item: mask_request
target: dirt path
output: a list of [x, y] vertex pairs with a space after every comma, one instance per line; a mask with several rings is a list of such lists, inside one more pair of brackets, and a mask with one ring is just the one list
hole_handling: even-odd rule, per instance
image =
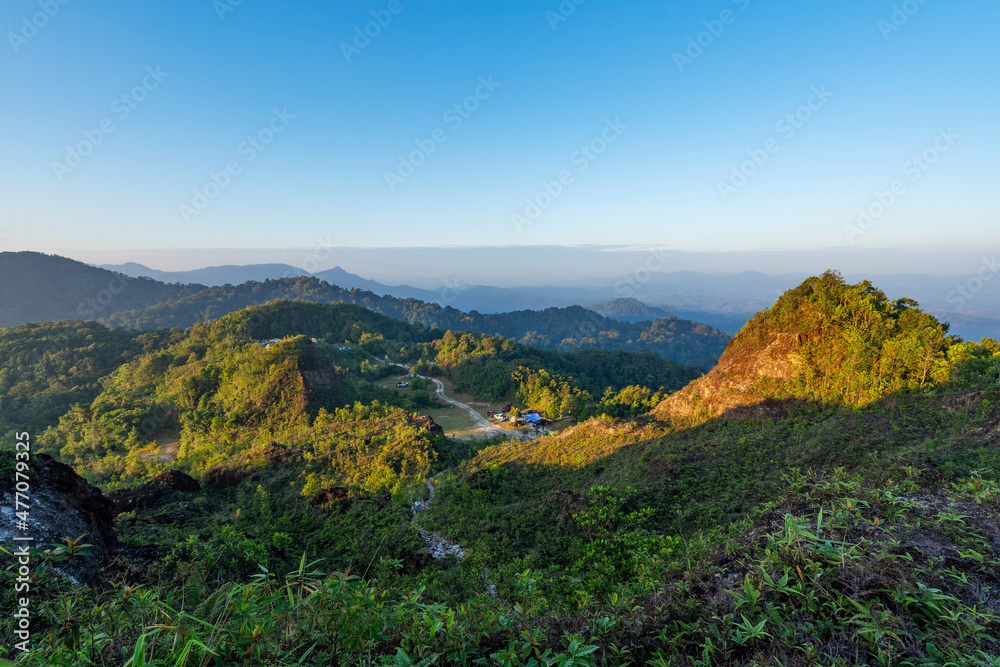
[[[432, 558], [439, 560], [451, 555], [462, 559], [465, 555], [465, 550], [456, 542], [449, 540], [436, 532], [432, 533], [418, 526], [420, 536], [430, 548]], [[410, 522], [415, 521], [419, 512], [428, 509], [433, 501], [434, 493], [434, 483], [437, 477], [449, 471], [446, 470], [436, 476], [429, 478], [427, 482], [429, 493], [429, 499], [412, 508], [413, 518]]]
[[436, 395], [444, 402], [465, 411], [471, 418], [476, 425], [475, 430], [476, 436], [484, 437], [495, 436], [501, 436], [514, 439], [527, 440], [536, 438], [547, 434], [543, 432], [523, 431], [515, 431], [504, 429], [492, 423], [475, 408], [470, 405], [457, 400], [447, 395], [444, 383], [436, 378], [419, 375], [413, 372], [410, 366], [389, 361], [387, 356], [386, 362], [404, 369], [416, 377], [434, 382], [436, 389]]
[[[460, 559], [465, 557], [467, 551], [458, 543], [447, 539], [438, 532], [430, 532], [418, 526], [419, 535], [429, 547], [432, 558], [440, 560], [450, 555]], [[419, 512], [428, 509], [434, 500], [434, 484], [436, 479], [450, 470], [446, 470], [428, 479], [427, 483], [429, 494], [428, 499], [412, 509], [413, 516], [410, 522], [415, 522]], [[493, 599], [497, 596], [495, 584], [490, 580], [488, 570], [484, 569], [482, 577], [485, 582], [486, 591]]]
[[161, 463], [169, 463], [177, 460], [180, 443], [178, 442], [174, 442], [165, 445], [161, 445], [159, 452], [156, 454], [145, 454], [141, 455], [142, 458], [151, 459], [155, 459]]
[[480, 412], [471, 406], [450, 397], [445, 393], [445, 386], [443, 382], [435, 378], [423, 378], [430, 379], [436, 386], [436, 393], [441, 400], [467, 412], [481, 430], [490, 433], [498, 435], [512, 435], [512, 433], [500, 428], [495, 425], [490, 423]]

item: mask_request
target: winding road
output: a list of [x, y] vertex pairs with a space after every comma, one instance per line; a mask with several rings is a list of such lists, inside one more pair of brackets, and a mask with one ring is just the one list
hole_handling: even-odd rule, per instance
[[524, 440], [539, 437], [545, 433], [526, 431], [514, 431], [503, 429], [492, 423], [481, 414], [479, 410], [467, 404], [448, 396], [445, 392], [445, 386], [443, 382], [435, 378], [419, 375], [413, 372], [411, 367], [404, 364], [392, 362], [386, 357], [386, 363], [397, 366], [407, 371], [412, 375], [419, 378], [432, 381], [436, 387], [436, 394], [442, 401], [467, 412], [476, 425], [476, 431], [485, 435], [495, 435]]

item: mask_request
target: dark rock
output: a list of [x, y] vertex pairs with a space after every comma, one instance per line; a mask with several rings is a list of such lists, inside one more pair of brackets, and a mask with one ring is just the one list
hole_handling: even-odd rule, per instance
[[201, 490], [200, 484], [192, 477], [180, 471], [167, 471], [152, 480], [150, 484], [179, 491], [190, 492], [196, 492]]
[[406, 552], [403, 559], [403, 572], [406, 574], [416, 574], [420, 572], [430, 564], [433, 560], [429, 549], [414, 550]]
[[443, 433], [444, 429], [434, 421], [432, 417], [428, 415], [420, 415], [412, 418], [411, 422], [418, 427], [425, 428], [432, 432]]
[[124, 491], [112, 496], [113, 510], [115, 515], [142, 508], [149, 508], [159, 503], [166, 494], [172, 491], [187, 492], [196, 492], [200, 490], [200, 486], [198, 482], [187, 474], [177, 471], [168, 471], [155, 478], [149, 483], [137, 489]]
[[64, 538], [75, 540], [81, 536], [85, 536], [79, 543], [91, 545], [85, 554], [57, 564], [58, 571], [76, 582], [94, 584], [98, 582], [101, 568], [109, 564], [117, 549], [111, 501], [68, 466], [44, 454], [33, 454], [30, 465], [30, 492], [29, 531], [16, 531], [15, 516], [7, 516], [14, 511], [14, 489], [7, 485], [0, 493], [0, 506], [3, 510], [4, 521], [0, 525], [0, 544], [12, 552], [15, 547], [13, 536], [29, 536], [33, 538], [32, 546], [41, 549], [53, 548], [53, 545], [65, 546]]

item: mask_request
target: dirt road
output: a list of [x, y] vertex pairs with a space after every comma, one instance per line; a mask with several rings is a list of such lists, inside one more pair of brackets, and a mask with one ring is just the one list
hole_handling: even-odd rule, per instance
[[475, 424], [475, 437], [501, 436], [511, 438], [525, 440], [536, 438], [545, 434], [537, 431], [515, 431], [504, 429], [492, 423], [475, 408], [467, 404], [457, 400], [447, 395], [445, 386], [443, 382], [435, 378], [415, 374], [410, 367], [403, 364], [390, 362], [387, 357], [386, 362], [399, 367], [405, 370], [416, 377], [432, 381], [436, 387], [436, 394], [442, 401], [467, 412]]

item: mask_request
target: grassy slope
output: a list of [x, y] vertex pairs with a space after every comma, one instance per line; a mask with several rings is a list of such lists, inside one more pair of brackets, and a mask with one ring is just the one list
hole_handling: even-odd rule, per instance
[[656, 509], [655, 524], [664, 533], [685, 535], [726, 524], [744, 515], [750, 508], [779, 497], [783, 490], [782, 476], [793, 469], [829, 472], [839, 467], [860, 473], [874, 483], [898, 475], [905, 465], [925, 470], [927, 475], [954, 478], [978, 469], [1000, 469], [999, 434], [995, 429], [1000, 390], [939, 396], [904, 395], [888, 398], [861, 410], [818, 406], [805, 402], [775, 402], [772, 407], [776, 418], [752, 419], [718, 418], [690, 428], [674, 427], [654, 421], [637, 420], [628, 424], [596, 419], [564, 434], [533, 441], [488, 448], [456, 471], [454, 481], [441, 490], [442, 502], [432, 514], [458, 540], [504, 557], [523, 556], [538, 550], [539, 558], [548, 557], [547, 538], [567, 522], [564, 504], [594, 486], [633, 487], [638, 491], [635, 503]]
[[[991, 375], [980, 390], [960, 392], [937, 386], [893, 393], [859, 408], [825, 404], [805, 397], [766, 401], [705, 420], [686, 417], [593, 420], [557, 437], [487, 448], [443, 478], [431, 510], [419, 516], [420, 525], [460, 541], [471, 553], [462, 563], [429, 563], [407, 519], [407, 507], [430, 467], [429, 446], [413, 471], [369, 486], [348, 476], [351, 461], [383, 431], [394, 428], [393, 420], [347, 428], [344, 422], [301, 435], [327, 461], [272, 461], [246, 453], [260, 465], [233, 490], [207, 491], [152, 515], [129, 517], [133, 539], [178, 546], [152, 570], [186, 599], [202, 600], [212, 586], [247, 573], [262, 556], [287, 571], [292, 546], [320, 549], [332, 569], [354, 568], [368, 583], [352, 582], [342, 574], [310, 576], [307, 585], [262, 579], [246, 584], [228, 585], [193, 611], [216, 628], [199, 634], [232, 664], [297, 664], [323, 627], [308, 664], [359, 663], [412, 664], [409, 658], [438, 656], [442, 662], [523, 665], [576, 655], [575, 664], [622, 664], [701, 665], [998, 664], [1000, 527], [996, 521], [1000, 492], [994, 472], [1000, 465], [1000, 389]], [[129, 647], [167, 602], [153, 600], [140, 609], [116, 609], [112, 598], [90, 620], [101, 631], [109, 609], [129, 619], [120, 635]], [[300, 500], [312, 465], [322, 484], [359, 486], [344, 504], [332, 487], [327, 505], [309, 506]], [[372, 471], [392, 471], [405, 462], [378, 454]], [[261, 635], [241, 622], [250, 608]], [[195, 634], [199, 625], [184, 621], [182, 631]], [[487, 594], [487, 581], [496, 585], [496, 599]], [[48, 641], [58, 644], [57, 622]]]

